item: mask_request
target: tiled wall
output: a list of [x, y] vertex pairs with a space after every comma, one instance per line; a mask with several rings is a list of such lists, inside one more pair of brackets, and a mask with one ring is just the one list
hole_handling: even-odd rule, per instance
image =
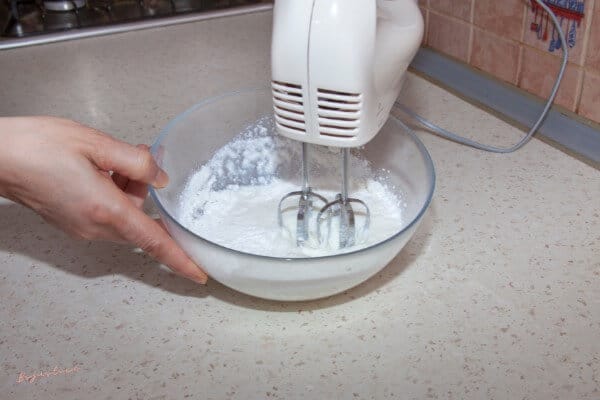
[[[549, 51], [552, 27], [549, 23], [548, 40], [539, 39], [530, 28], [534, 18], [530, 2], [526, 0], [419, 0], [426, 23], [425, 45], [454, 57], [538, 96], [545, 97], [549, 94], [559, 68], [562, 54], [561, 50]], [[563, 107], [595, 122], [600, 122], [600, 0], [585, 0], [585, 16], [576, 31], [576, 42], [574, 47], [569, 49], [569, 63], [555, 102]], [[565, 19], [565, 28], [570, 27]]]

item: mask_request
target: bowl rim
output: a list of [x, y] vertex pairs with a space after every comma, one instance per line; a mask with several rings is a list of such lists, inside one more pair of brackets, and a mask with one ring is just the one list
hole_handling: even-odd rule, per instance
[[[420, 220], [431, 203], [436, 184], [436, 176], [434, 163], [425, 146], [412, 129], [400, 122], [398, 118], [390, 114], [387, 120], [391, 120], [396, 124], [412, 138], [423, 157], [429, 170], [429, 177], [432, 183], [426, 200], [416, 216], [401, 230], [386, 239], [366, 247], [347, 252], [311, 257], [280, 257], [256, 254], [230, 248], [207, 239], [192, 231], [178, 221], [161, 203], [158, 193], [159, 189], [149, 185], [150, 196], [162, 214], [184, 231], [205, 243], [235, 254], [263, 259], [289, 263], [323, 260], [335, 257], [350, 256], [365, 252], [391, 241], [410, 229]], [[187, 116], [202, 107], [228, 97], [255, 92], [270, 94], [270, 90], [266, 87], [250, 87], [209, 97], [193, 105], [167, 123], [155, 140], [150, 149], [152, 156], [156, 159], [158, 151], [164, 139], [175, 126], [185, 120]]]

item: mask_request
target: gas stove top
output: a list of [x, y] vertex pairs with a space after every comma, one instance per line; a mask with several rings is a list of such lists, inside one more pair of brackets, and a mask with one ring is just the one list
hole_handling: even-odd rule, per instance
[[269, 5], [273, 0], [0, 0], [0, 48], [9, 42], [16, 48], [20, 44], [35, 44], [44, 42], [70, 39], [79, 36], [84, 37], [139, 28], [164, 25], [192, 20], [198, 15], [248, 9], [254, 6]]

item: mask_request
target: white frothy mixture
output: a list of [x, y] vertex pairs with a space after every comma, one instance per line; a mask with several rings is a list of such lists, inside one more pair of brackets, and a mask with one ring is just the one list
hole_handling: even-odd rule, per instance
[[[402, 201], [385, 183], [385, 172], [373, 171], [367, 161], [354, 154], [351, 157], [349, 196], [360, 199], [368, 205], [371, 215], [370, 227], [367, 232], [361, 231], [365, 221], [364, 210], [360, 205], [352, 205], [356, 215], [357, 238], [354, 247], [338, 249], [337, 217], [332, 219], [331, 230], [325, 221], [322, 226], [324, 240], [320, 244], [316, 234], [316, 216], [322, 203], [315, 200], [311, 223], [311, 237], [301, 248], [295, 244], [296, 216], [298, 197], [293, 197], [284, 202], [283, 228], [279, 228], [277, 210], [281, 198], [290, 192], [301, 190], [301, 144], [268, 132], [274, 132], [272, 118], [263, 118], [215, 153], [211, 159], [191, 176], [180, 198], [178, 218], [183, 225], [200, 236], [225, 247], [249, 253], [278, 257], [310, 257], [336, 254], [361, 249], [382, 241], [397, 233], [402, 228]], [[332, 201], [341, 188], [341, 157], [339, 151], [311, 145], [309, 159], [311, 185], [317, 193]]]

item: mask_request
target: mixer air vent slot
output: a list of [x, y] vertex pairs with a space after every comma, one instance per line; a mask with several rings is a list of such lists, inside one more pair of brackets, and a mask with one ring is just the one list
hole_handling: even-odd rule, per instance
[[302, 85], [278, 81], [272, 81], [272, 91], [276, 124], [284, 128], [290, 129], [298, 133], [305, 133], [306, 129], [302, 89]]
[[356, 136], [360, 122], [360, 115], [362, 103], [362, 95], [359, 93], [353, 93], [324, 89], [318, 89], [318, 100], [317, 98], [319, 131], [321, 135], [343, 138], [350, 138]]

